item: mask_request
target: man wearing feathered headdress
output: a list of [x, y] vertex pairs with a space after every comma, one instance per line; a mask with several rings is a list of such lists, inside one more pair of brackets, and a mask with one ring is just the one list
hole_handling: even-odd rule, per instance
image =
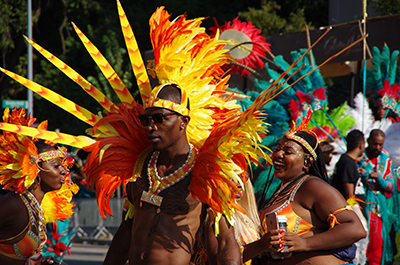
[[[161, 107], [156, 104], [145, 109], [145, 113], [139, 116], [141, 125], [146, 129], [147, 137], [154, 150], [148, 155], [143, 156], [144, 161], [140, 176], [135, 181], [128, 184], [127, 189], [129, 204], [134, 205], [134, 215], [132, 221], [128, 218], [121, 225], [114, 238], [104, 264], [118, 264], [119, 259], [123, 265], [127, 258], [133, 264], [189, 264], [197, 232], [205, 215], [206, 206], [191, 195], [189, 188], [191, 184], [192, 174], [191, 170], [195, 162], [198, 151], [196, 147], [189, 143], [186, 134], [186, 130], [191, 117], [180, 112], [176, 107]], [[219, 260], [223, 265], [228, 261], [236, 261], [235, 265], [240, 263], [239, 249], [233, 233], [233, 227], [222, 217], [219, 228]], [[175, 85], [166, 85], [161, 88], [155, 97], [157, 101], [185, 107], [191, 104], [181, 105], [181, 90]], [[129, 256], [119, 254], [129, 252]]]
[[[227, 111], [232, 107], [231, 111], [235, 111], [238, 107], [213, 95], [210, 91], [221, 88], [225, 82], [220, 78], [219, 67], [227, 57], [221, 51], [221, 43], [209, 37], [198, 28], [200, 20], [187, 20], [185, 15], [173, 22], [169, 21], [169, 14], [160, 7], [150, 18], [151, 34], [155, 56], [155, 69], [151, 69], [157, 76], [160, 84], [147, 94], [142, 91], [144, 113], [138, 112], [137, 120], [145, 131], [145, 135], [150, 146], [141, 152], [135, 164], [134, 175], [127, 185], [127, 198], [124, 205], [125, 217], [112, 242], [104, 264], [125, 264], [126, 260], [133, 264], [189, 264], [195, 244], [197, 233], [203, 223], [208, 207], [204, 202], [203, 187], [222, 191], [231, 183], [229, 179], [222, 180], [214, 186], [199, 182], [208, 182], [194, 172], [211, 170], [211, 165], [199, 166], [200, 161], [204, 161], [204, 157], [199, 159], [199, 150], [210, 146], [204, 142], [212, 129], [212, 123], [218, 124], [220, 120], [211, 115], [229, 115]], [[241, 260], [239, 248], [234, 235], [233, 222], [223, 214], [219, 213], [215, 232], [218, 240], [218, 262], [222, 264], [240, 264]], [[215, 197], [215, 193], [204, 190], [205, 194]], [[226, 194], [224, 200], [229, 201], [230, 195]], [[174, 56], [175, 64], [168, 56]], [[160, 36], [173, 34], [164, 39]], [[201, 173], [211, 175], [216, 172], [211, 172]], [[87, 172], [91, 170], [90, 163]], [[167, 50], [175, 53], [168, 54]], [[198, 129], [203, 126], [203, 131]], [[203, 119], [199, 119], [199, 113]]]

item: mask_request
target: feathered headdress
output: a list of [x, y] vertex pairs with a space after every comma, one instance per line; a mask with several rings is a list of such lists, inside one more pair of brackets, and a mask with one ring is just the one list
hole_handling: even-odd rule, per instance
[[[40, 169], [41, 169], [38, 163], [44, 161], [59, 157], [64, 158], [66, 154], [65, 150], [60, 148], [55, 150], [44, 152], [38, 154], [33, 138], [31, 137], [11, 132], [5, 131], [0, 137], [0, 184], [4, 185], [4, 188], [21, 193], [29, 188], [33, 183]], [[6, 108], [3, 115], [3, 122], [16, 127], [21, 125], [31, 127], [36, 120], [37, 119], [25, 115], [25, 109], [21, 108], [19, 110], [15, 107], [10, 116], [10, 109]], [[47, 129], [47, 121], [44, 121], [37, 126], [38, 129], [45, 130]]]
[[296, 135], [297, 132], [302, 131], [306, 132], [309, 134], [314, 135], [317, 140], [317, 137], [315, 133], [310, 129], [308, 129], [308, 124], [311, 119], [312, 111], [308, 110], [305, 120], [304, 118], [301, 123], [296, 127], [295, 123], [293, 122], [291, 130], [290, 130], [284, 134], [285, 137], [293, 140], [300, 143], [301, 145], [305, 147], [315, 160], [317, 159], [317, 154], [316, 156], [315, 150], [318, 145], [317, 146], [317, 143], [315, 147], [311, 147], [311, 145], [304, 139]]
[[[327, 115], [328, 107], [323, 110], [319, 110], [313, 113], [312, 117], [312, 123], [309, 123], [308, 127], [312, 129], [316, 134], [319, 142], [335, 142], [339, 145], [339, 141], [344, 141], [344, 137], [347, 133], [355, 124], [355, 120], [352, 116], [348, 114], [346, 116], [345, 111], [350, 107], [345, 103], [329, 112], [331, 113]], [[345, 147], [341, 146], [344, 151]]]
[[237, 17], [231, 21], [225, 23], [221, 26], [219, 26], [215, 19], [216, 26], [209, 29], [211, 32], [210, 36], [215, 36], [218, 31], [221, 32], [220, 39], [227, 40], [233, 43], [225, 46], [225, 48], [229, 48], [229, 54], [236, 60], [230, 63], [230, 67], [232, 71], [232, 74], [238, 73], [242, 76], [247, 76], [250, 74], [249, 69], [253, 73], [256, 68], [263, 68], [265, 64], [261, 58], [265, 58], [265, 53], [270, 51], [270, 44], [266, 42], [266, 38], [261, 35], [261, 30], [256, 28], [251, 21], [247, 22], [241, 22]]
[[[160, 6], [150, 18], [150, 36], [155, 56], [154, 67], [150, 69], [158, 78], [160, 85], [156, 86], [149, 95], [142, 95], [142, 99], [147, 97], [144, 108], [155, 107], [167, 108], [184, 115], [188, 115], [192, 118], [187, 128], [188, 140], [199, 149], [210, 133], [213, 125], [222, 121], [226, 116], [220, 114], [228, 115], [227, 110], [238, 110], [240, 106], [231, 101], [224, 99], [221, 95], [225, 93], [229, 76], [224, 76], [225, 72], [220, 68], [232, 58], [222, 49], [227, 41], [218, 40], [219, 34], [212, 38], [205, 33], [205, 29], [199, 26], [204, 18], [187, 20], [185, 14], [172, 21], [169, 20], [170, 14]], [[157, 96], [164, 86], [173, 84], [181, 89], [181, 104], [159, 99]], [[189, 100], [190, 112], [187, 108]]]
[[[378, 93], [384, 86], [391, 86], [397, 83], [400, 83], [398, 72], [397, 58], [400, 52], [396, 50], [391, 53], [389, 47], [385, 44], [380, 52], [379, 47], [373, 47], [372, 54], [372, 70], [367, 69], [366, 86], [367, 91], [366, 96], [368, 100], [376, 104], [380, 101], [383, 95], [382, 93]], [[385, 81], [387, 84], [385, 85]]]
[[398, 115], [400, 115], [400, 85], [399, 83], [395, 83], [391, 85], [390, 85], [388, 80], [384, 80], [384, 84], [382, 88], [377, 91], [377, 95], [378, 93], [382, 97], [381, 102], [383, 107], [388, 108], [392, 110]]
[[[154, 107], [167, 108], [192, 117], [187, 132], [189, 142], [199, 149], [198, 156], [192, 170], [193, 176], [189, 191], [202, 202], [211, 206], [218, 216], [225, 214], [230, 221], [233, 211], [240, 208], [236, 205], [234, 192], [237, 188], [232, 181], [240, 182], [240, 175], [244, 173], [251, 161], [256, 162], [260, 157], [269, 160], [258, 143], [267, 130], [262, 125], [266, 116], [259, 110], [284, 90], [282, 78], [290, 73], [289, 78], [300, 71], [292, 69], [305, 55], [300, 56], [293, 65], [287, 68], [268, 88], [263, 91], [245, 111], [239, 112], [239, 107], [235, 102], [223, 97], [229, 76], [225, 77], [221, 66], [232, 58], [222, 49], [227, 42], [218, 40], [219, 34], [212, 38], [208, 36], [200, 26], [201, 18], [187, 21], [184, 15], [170, 22], [170, 15], [159, 7], [150, 20], [151, 38], [155, 54], [154, 66], [149, 73], [157, 75], [160, 85], [152, 90], [145, 66], [129, 23], [119, 1], [117, 1], [119, 17], [130, 60], [135, 74], [144, 106], [135, 101], [122, 81], [99, 51], [73, 23], [74, 28], [88, 51], [119, 97], [122, 104], [114, 104], [84, 78], [49, 52], [30, 40], [28, 42], [101, 104], [106, 112], [106, 116], [96, 115], [48, 89], [4, 69], [0, 70], [24, 85], [92, 126], [88, 131], [96, 140], [81, 136], [76, 137], [58, 133], [44, 133], [40, 130], [29, 131], [24, 127], [24, 133], [70, 145], [90, 152], [85, 165], [85, 173], [91, 186], [95, 186], [101, 216], [112, 213], [108, 202], [118, 187], [136, 179], [143, 166], [144, 161], [152, 151], [145, 129], [140, 126], [138, 115], [145, 113], [143, 108]], [[169, 84], [176, 85], [182, 90], [182, 100], [180, 104], [175, 104], [157, 97], [161, 88]], [[187, 99], [190, 99], [190, 112], [186, 108]], [[0, 128], [5, 128], [4, 124], [0, 124]]]
[[[28, 136], [8, 131], [4, 131], [0, 138], [0, 184], [4, 185], [4, 188], [19, 193], [23, 193], [32, 185], [38, 174], [40, 169], [39, 162], [46, 161], [59, 157], [63, 159], [62, 163], [64, 167], [69, 168], [73, 165], [73, 159], [70, 157], [66, 157], [66, 149], [61, 147], [55, 150], [38, 153], [33, 138]], [[72, 216], [74, 204], [70, 203], [73, 194], [77, 192], [79, 188], [69, 180], [68, 174], [65, 178], [65, 182], [60, 190], [53, 191], [46, 193], [42, 201], [42, 206], [45, 218], [49, 223], [56, 220], [63, 220]], [[25, 110], [21, 107], [18, 111], [15, 107], [10, 116], [10, 109], [6, 108], [3, 115], [3, 122], [11, 126], [18, 128], [21, 126], [31, 127], [37, 119], [25, 115]], [[37, 126], [37, 129], [46, 130], [48, 122], [44, 121]]]

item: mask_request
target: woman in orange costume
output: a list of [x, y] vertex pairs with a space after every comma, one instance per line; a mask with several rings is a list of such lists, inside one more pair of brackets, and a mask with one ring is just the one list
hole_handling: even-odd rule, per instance
[[[275, 170], [274, 176], [282, 181], [280, 188], [276, 191], [267, 205], [260, 213], [262, 227], [264, 234], [260, 240], [245, 246], [244, 260], [250, 259], [264, 252], [268, 255], [268, 264], [343, 264], [351, 262], [354, 250], [353, 243], [366, 236], [365, 232], [357, 216], [352, 210], [340, 193], [326, 182], [327, 178], [325, 168], [320, 159], [322, 155], [315, 134], [306, 128], [309, 120], [305, 119], [297, 129], [293, 128], [285, 134], [272, 155], [273, 166]], [[278, 215], [285, 215], [287, 219], [287, 233], [280, 229], [272, 229], [267, 232], [265, 214], [274, 212]], [[288, 253], [289, 257], [278, 259], [273, 259], [274, 254], [282, 254]]]
[[[66, 149], [57, 148], [45, 142], [35, 141], [30, 137], [4, 131], [0, 138], [0, 184], [10, 192], [0, 197], [0, 204], [2, 209], [0, 213], [0, 264], [13, 264], [17, 265], [30, 264], [47, 264], [43, 262], [35, 262], [29, 258], [42, 248], [46, 241], [46, 218], [50, 221], [57, 219], [63, 219], [72, 214], [72, 205], [69, 201], [72, 195], [68, 189], [74, 186], [66, 183], [68, 168], [74, 161], [66, 157]], [[4, 122], [24, 126], [30, 126], [34, 123], [35, 119], [29, 117], [25, 118], [25, 109], [14, 110], [10, 116], [7, 108], [3, 117]], [[39, 129], [46, 129], [47, 125], [45, 121], [38, 126]], [[62, 188], [63, 194], [57, 193]]]

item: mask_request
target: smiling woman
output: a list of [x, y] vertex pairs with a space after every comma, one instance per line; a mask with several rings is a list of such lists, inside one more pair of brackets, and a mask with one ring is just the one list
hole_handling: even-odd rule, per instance
[[[365, 232], [357, 216], [339, 192], [327, 183], [326, 171], [321, 158], [322, 154], [316, 137], [312, 132], [307, 130], [308, 118], [301, 124], [286, 133], [272, 154], [273, 165], [275, 170], [274, 176], [283, 182], [264, 209], [260, 213], [261, 222], [264, 234], [260, 240], [246, 246], [244, 256], [244, 260], [250, 259], [264, 252], [268, 255], [268, 264], [342, 264], [350, 261], [354, 258], [355, 250], [353, 243], [366, 236]], [[287, 232], [280, 229], [268, 231], [266, 224], [265, 216], [270, 213], [275, 213], [279, 215], [284, 215], [287, 219]], [[272, 258], [271, 253], [289, 253], [293, 254], [288, 258], [276, 259], [277, 255]]]
[[[69, 202], [72, 197], [72, 190], [77, 191], [77, 186], [68, 182], [68, 168], [73, 165], [73, 160], [66, 156], [66, 148], [55, 147], [50, 144], [25, 136], [10, 132], [4, 132], [0, 137], [0, 184], [10, 191], [0, 198], [0, 204], [3, 208], [0, 212], [0, 264], [37, 264], [29, 258], [41, 250], [46, 242], [46, 221], [52, 221], [71, 217], [73, 204]], [[25, 116], [25, 109], [15, 110], [11, 114], [7, 108], [4, 114], [4, 122], [22, 126], [31, 126], [36, 119]], [[37, 127], [42, 130], [46, 129], [48, 123], [42, 123]], [[38, 264], [47, 264], [43, 261]], [[61, 188], [62, 192], [58, 193]]]

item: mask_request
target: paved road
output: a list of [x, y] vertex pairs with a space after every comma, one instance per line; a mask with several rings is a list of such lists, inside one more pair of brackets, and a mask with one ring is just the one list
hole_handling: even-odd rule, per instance
[[78, 243], [73, 243], [70, 250], [71, 255], [65, 256], [64, 261], [69, 265], [101, 265], [103, 262], [109, 246], [107, 245], [84, 244]]

